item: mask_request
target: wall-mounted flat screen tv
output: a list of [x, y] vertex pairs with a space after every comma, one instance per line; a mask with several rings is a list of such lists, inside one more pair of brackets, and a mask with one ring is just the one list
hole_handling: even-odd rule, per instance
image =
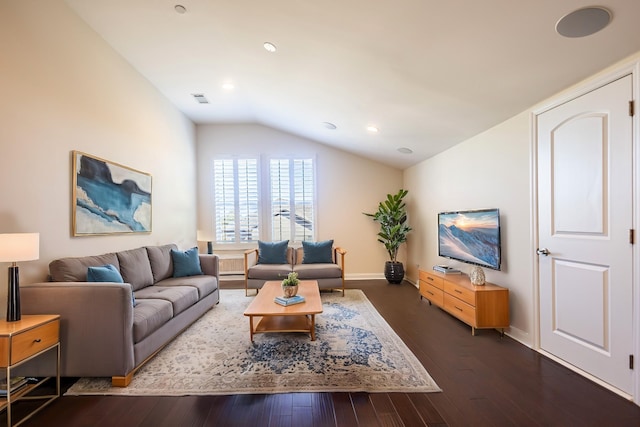
[[500, 271], [501, 256], [500, 217], [498, 209], [484, 209], [450, 212], [442, 212], [438, 214], [438, 246], [439, 256]]

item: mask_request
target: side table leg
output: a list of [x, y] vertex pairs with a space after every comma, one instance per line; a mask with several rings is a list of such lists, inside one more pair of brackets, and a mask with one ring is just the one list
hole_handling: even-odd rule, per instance
[[9, 364], [6, 368], [6, 373], [7, 385], [6, 392], [7, 406], [6, 410], [7, 416], [7, 426], [10, 426], [9, 427], [13, 425], [11, 420], [12, 414], [11, 412], [12, 408], [12, 400], [10, 386], [9, 386], [11, 375], [11, 367]]
[[253, 337], [254, 327], [253, 320], [253, 316], [249, 316], [250, 330], [250, 340], [253, 344]]

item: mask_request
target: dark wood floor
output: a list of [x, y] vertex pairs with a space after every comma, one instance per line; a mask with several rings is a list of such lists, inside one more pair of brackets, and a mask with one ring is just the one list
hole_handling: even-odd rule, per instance
[[[442, 393], [417, 394], [394, 393], [302, 393], [267, 395], [199, 396], [175, 397], [120, 397], [114, 396], [62, 397], [25, 423], [24, 427], [55, 426], [250, 426], [477, 426], [640, 426], [640, 407], [595, 384], [507, 337], [501, 338], [497, 331], [483, 330], [473, 337], [470, 328], [419, 297], [417, 290], [410, 284], [390, 285], [383, 281], [353, 281], [348, 286], [362, 289], [387, 321], [415, 354], [442, 389]], [[237, 287], [238, 283], [223, 283], [223, 287]]]

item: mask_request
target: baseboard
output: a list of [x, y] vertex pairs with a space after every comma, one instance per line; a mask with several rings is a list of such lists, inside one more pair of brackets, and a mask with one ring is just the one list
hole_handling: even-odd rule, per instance
[[346, 274], [345, 276], [345, 280], [370, 280], [385, 279], [385, 278], [383, 273], [360, 273], [356, 274]]
[[244, 275], [230, 275], [224, 274], [226, 275], [220, 275], [220, 281], [232, 281], [243, 280], [244, 282]]
[[505, 331], [505, 335], [506, 335], [522, 344], [523, 345], [533, 349], [530, 334], [516, 327], [511, 326]]

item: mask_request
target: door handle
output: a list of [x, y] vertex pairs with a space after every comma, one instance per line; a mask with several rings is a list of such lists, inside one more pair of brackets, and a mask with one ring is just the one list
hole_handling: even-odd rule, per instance
[[541, 249], [537, 249], [536, 252], [538, 255], [542, 255], [547, 256], [551, 253], [550, 252], [547, 248], [543, 248]]

